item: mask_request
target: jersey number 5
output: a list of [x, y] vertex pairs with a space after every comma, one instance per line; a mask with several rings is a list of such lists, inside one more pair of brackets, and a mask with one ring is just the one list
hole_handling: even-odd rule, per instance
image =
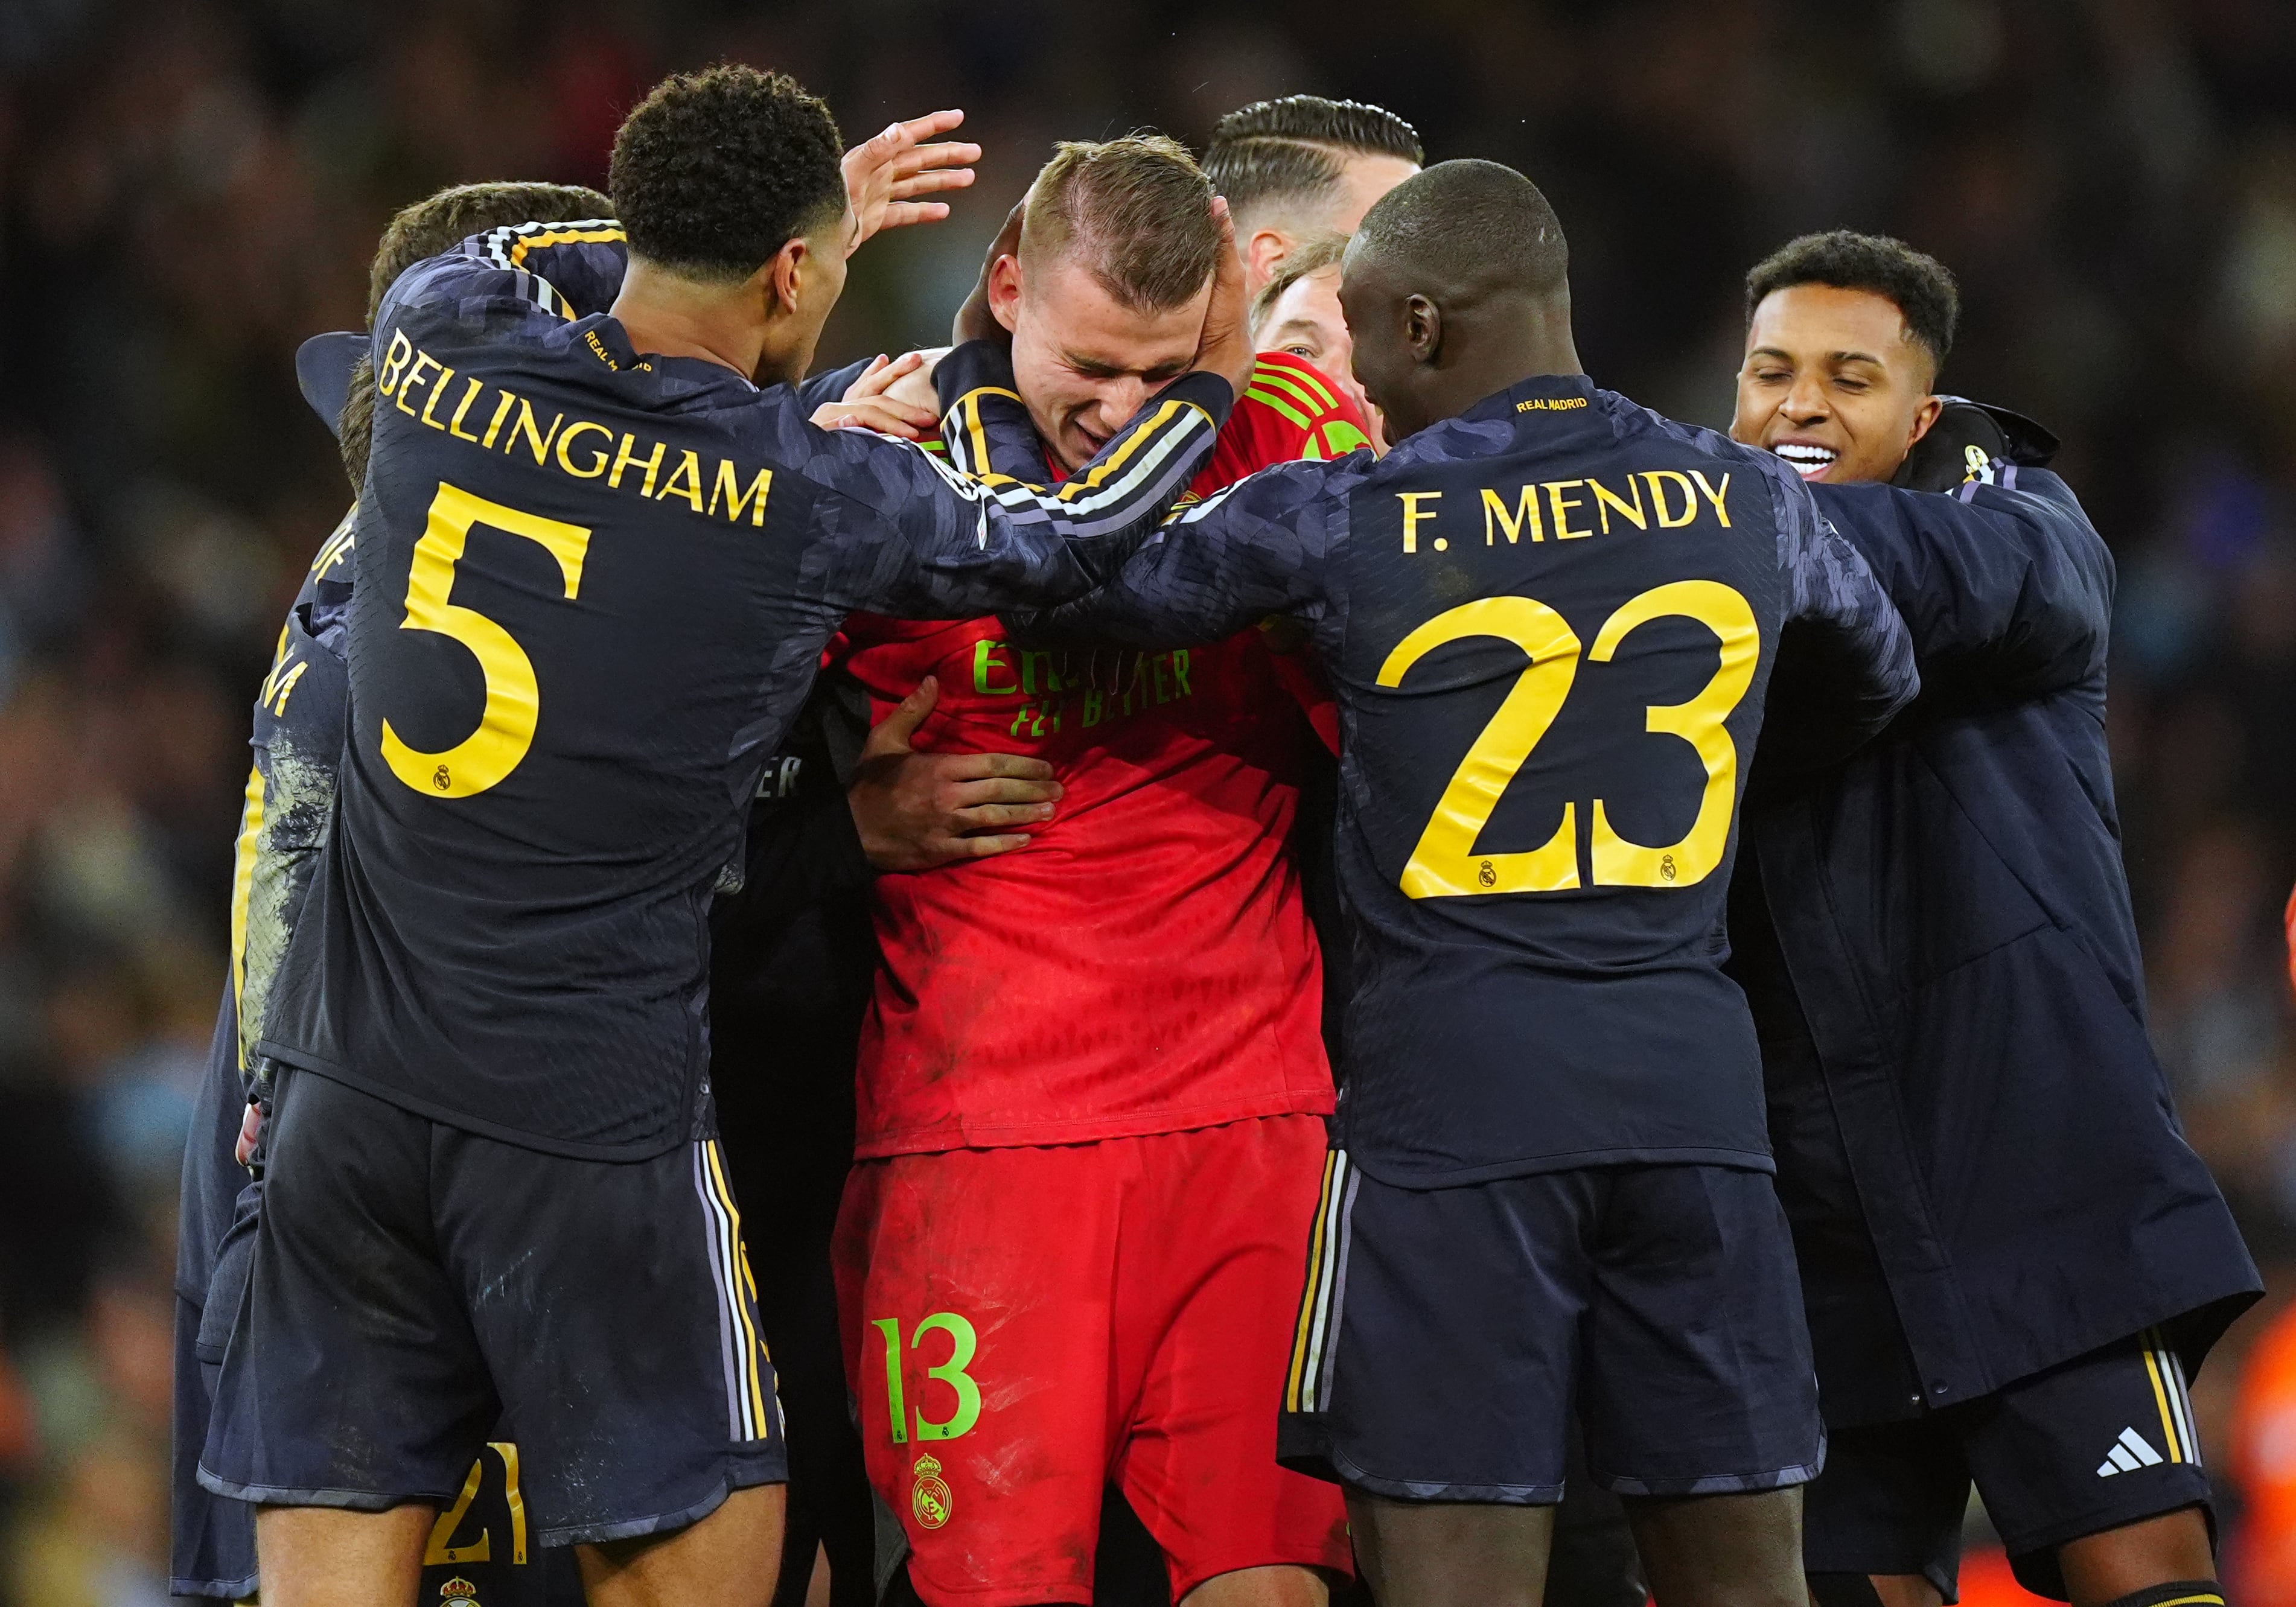
[[538, 543], [558, 562], [567, 601], [577, 599], [591, 532], [588, 529], [515, 510], [442, 482], [429, 509], [426, 530], [413, 550], [403, 629], [431, 631], [457, 640], [477, 658], [483, 672], [486, 700], [476, 730], [458, 744], [435, 753], [415, 750], [401, 739], [386, 717], [381, 726], [381, 754], [397, 778], [418, 791], [449, 799], [474, 796], [499, 784], [519, 766], [532, 744], [539, 711], [538, 690], [531, 661], [514, 638], [491, 618], [449, 602], [455, 570], [473, 525], [480, 523]]
[[[1581, 642], [1556, 611], [1529, 597], [1505, 595], [1478, 600], [1445, 611], [1415, 628], [1390, 653], [1376, 679], [1381, 686], [1396, 687], [1417, 661], [1438, 646], [1470, 637], [1494, 636], [1520, 647], [1531, 660], [1453, 774], [1402, 874], [1400, 887], [1411, 898], [1566, 890], [1580, 887], [1576, 804], [1566, 802], [1557, 830], [1544, 846], [1526, 851], [1477, 855], [1477, 840], [1514, 776], [1551, 726], [1572, 686], [1581, 656]], [[1719, 640], [1719, 664], [1705, 687], [1687, 703], [1648, 708], [1645, 729], [1680, 737], [1696, 750], [1707, 775], [1695, 816], [1680, 841], [1648, 848], [1622, 838], [1611, 824], [1602, 799], [1592, 801], [1590, 864], [1595, 885], [1677, 889], [1701, 881], [1722, 863], [1734, 804], [1737, 754], [1725, 723], [1751, 685], [1759, 651], [1759, 626], [1743, 596], [1719, 582], [1690, 579], [1652, 588], [1628, 601], [1605, 620], [1587, 657], [1606, 663], [1633, 630], [1660, 617], [1684, 617], [1705, 625]]]

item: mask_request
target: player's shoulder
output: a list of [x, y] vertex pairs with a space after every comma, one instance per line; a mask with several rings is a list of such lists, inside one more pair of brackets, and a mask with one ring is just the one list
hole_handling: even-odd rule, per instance
[[1250, 459], [1237, 465], [1245, 472], [1279, 462], [1335, 459], [1369, 444], [1368, 429], [1357, 406], [1311, 364], [1284, 352], [1262, 352], [1256, 357], [1253, 373], [1222, 435], [1222, 447], [1235, 447]]
[[1741, 472], [1763, 484], [1774, 505], [1812, 506], [1808, 487], [1784, 461], [1769, 451], [1736, 441], [1721, 430], [1677, 420], [1616, 392], [1595, 389], [1596, 406], [1608, 420], [1621, 447], [1660, 443], [1710, 463], [1722, 473]]
[[1728, 466], [1742, 463], [1766, 476], [1799, 480], [1773, 453], [1735, 441], [1723, 431], [1676, 419], [1616, 392], [1598, 389], [1594, 392], [1598, 411], [1607, 419], [1621, 445], [1660, 440]]

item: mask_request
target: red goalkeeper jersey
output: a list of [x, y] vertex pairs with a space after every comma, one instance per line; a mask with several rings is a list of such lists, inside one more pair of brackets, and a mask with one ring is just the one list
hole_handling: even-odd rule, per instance
[[[1135, 668], [1122, 692], [1087, 680], [1086, 652], [1023, 650], [996, 619], [918, 623], [858, 615], [849, 622], [843, 667], [866, 687], [881, 719], [929, 673], [939, 677], [940, 701], [914, 742], [923, 750], [1013, 752], [1047, 759], [1065, 791], [1054, 819], [1023, 849], [980, 861], [879, 878], [874, 920], [884, 959], [859, 1052], [857, 1151], [863, 1158], [941, 1149], [1084, 1142], [1332, 1109], [1332, 1086], [1321, 1036], [1321, 963], [1286, 844], [1314, 736], [1257, 630], [1216, 644], [1127, 657]], [[1310, 365], [1282, 354], [1265, 354], [1192, 492], [1201, 496], [1276, 462], [1338, 455], [1366, 443], [1363, 419]]]

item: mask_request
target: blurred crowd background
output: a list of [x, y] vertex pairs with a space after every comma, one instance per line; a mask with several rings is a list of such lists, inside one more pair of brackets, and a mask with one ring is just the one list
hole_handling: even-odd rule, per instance
[[[897, 116], [960, 105], [988, 155], [955, 220], [870, 246], [822, 351], [824, 364], [940, 337], [988, 236], [1055, 141], [1153, 126], [1199, 143], [1225, 110], [1298, 89], [1379, 101], [1415, 122], [1432, 158], [1481, 154], [1521, 166], [1553, 194], [1572, 240], [1580, 351], [1599, 381], [1693, 422], [1727, 422], [1746, 266], [1797, 232], [1842, 225], [1901, 234], [1960, 275], [1966, 319], [1945, 384], [2042, 419], [2120, 565], [2111, 723], [2128, 862], [2148, 957], [2153, 1026], [2191, 1134], [2226, 1185], [2277, 1290], [2296, 1274], [2296, 1014], [2276, 920], [2296, 863], [2296, 6], [2281, 0], [1650, 0], [1179, 3], [653, 0], [644, 6], [503, 0], [4, 0], [0, 5], [0, 1600], [55, 1607], [163, 1602], [170, 1298], [177, 1160], [225, 967], [227, 886], [250, 698], [301, 570], [348, 498], [331, 440], [297, 397], [291, 359], [301, 338], [360, 321], [368, 258], [386, 216], [443, 184], [501, 176], [601, 183], [619, 116], [660, 71], [730, 57], [791, 71], [829, 100], [853, 141]], [[2271, 1308], [2244, 1322], [2198, 1382], [2230, 1521], [2263, 1532], [2296, 1476], [2296, 1418], [2276, 1412], [2268, 1369], [2235, 1398]], [[2296, 1599], [2296, 1569], [2254, 1562], [2248, 1600]]]

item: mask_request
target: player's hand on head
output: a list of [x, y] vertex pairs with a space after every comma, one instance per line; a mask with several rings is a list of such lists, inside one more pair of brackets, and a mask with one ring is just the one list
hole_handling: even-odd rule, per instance
[[1239, 398], [1247, 389], [1257, 356], [1249, 326], [1249, 298], [1246, 294], [1242, 261], [1235, 249], [1234, 225], [1225, 198], [1215, 196], [1210, 203], [1223, 241], [1214, 270], [1212, 292], [1194, 365], [1195, 370], [1218, 373], [1228, 380]]
[[[939, 354], [915, 350], [893, 359], [882, 354], [873, 360], [840, 400], [817, 406], [809, 422], [820, 429], [865, 428], [913, 441], [937, 429], [938, 413], [931, 380], [931, 365]], [[915, 382], [920, 373], [923, 376], [921, 393]]]
[[986, 251], [976, 283], [953, 320], [952, 335], [955, 344], [982, 339], [1009, 343], [1011, 334], [996, 318], [990, 307], [989, 288], [991, 275], [1000, 258], [1017, 255], [1029, 199], [1026, 194], [1011, 210], [1005, 221]]
[[971, 185], [976, 177], [972, 165], [980, 159], [980, 147], [966, 142], [934, 142], [934, 136], [954, 130], [964, 120], [963, 111], [948, 110], [893, 124], [844, 155], [842, 171], [856, 224], [851, 245], [856, 248], [880, 230], [941, 220], [949, 215], [947, 203], [923, 198]]
[[1049, 821], [1062, 791], [1046, 762], [1017, 755], [920, 752], [911, 746], [915, 733], [938, 701], [938, 680], [928, 676], [900, 706], [874, 727], [864, 747], [848, 797], [865, 853], [874, 869], [883, 872], [923, 870], [964, 859], [990, 857], [1026, 845], [1032, 829]]

